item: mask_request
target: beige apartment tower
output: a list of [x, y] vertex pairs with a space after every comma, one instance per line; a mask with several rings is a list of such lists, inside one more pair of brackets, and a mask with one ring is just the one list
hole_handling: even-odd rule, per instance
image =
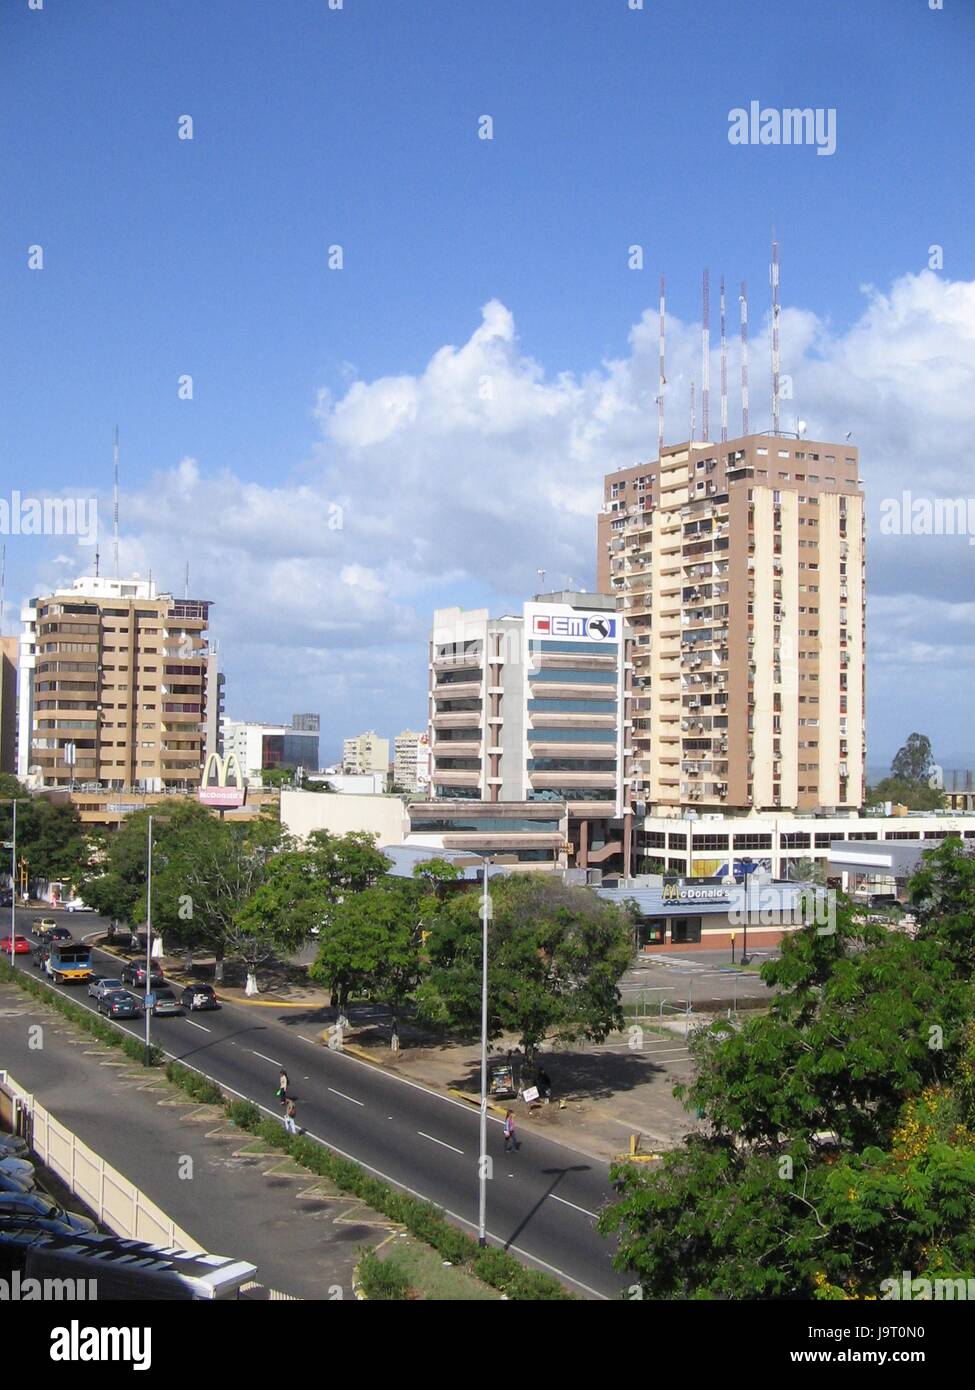
[[153, 581], [86, 578], [50, 595], [32, 600], [22, 611], [21, 676], [25, 697], [21, 703], [21, 767], [44, 787], [98, 783], [107, 788], [140, 788], [151, 792], [199, 785], [206, 729], [208, 603], [157, 592]]
[[343, 740], [343, 770], [348, 773], [357, 774], [366, 774], [377, 773], [385, 775], [389, 772], [389, 739], [380, 738], [375, 732], [371, 731]]
[[689, 808], [729, 812], [859, 808], [864, 795], [864, 656], [865, 642], [864, 509], [856, 448], [758, 433], [726, 442], [691, 442], [663, 448], [661, 459], [609, 473], [598, 523], [597, 589], [619, 596], [632, 636], [633, 671], [631, 793], [657, 814]]

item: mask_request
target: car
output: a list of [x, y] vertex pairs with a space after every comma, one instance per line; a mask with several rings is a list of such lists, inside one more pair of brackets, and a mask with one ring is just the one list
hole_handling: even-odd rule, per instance
[[60, 942], [68, 942], [73, 940], [72, 933], [66, 927], [56, 925], [52, 928], [47, 930], [44, 938], [47, 943]]
[[[31, 943], [26, 937], [17, 934], [13, 939], [13, 954], [29, 954], [32, 948]], [[11, 939], [9, 934], [4, 938], [0, 939], [0, 952], [8, 956], [11, 955]]]
[[32, 926], [32, 931], [35, 936], [44, 936], [50, 931], [58, 927], [56, 919], [49, 917], [43, 917], [35, 920]]
[[32, 950], [32, 961], [35, 966], [43, 971], [46, 971], [46, 963], [50, 953], [50, 948], [42, 942], [34, 946]]
[[74, 898], [69, 900], [64, 904], [64, 908], [70, 913], [79, 912], [91, 912], [95, 910], [90, 907], [79, 898]]
[[19, 1177], [0, 1168], [0, 1195], [6, 1192], [21, 1193], [33, 1191], [36, 1187], [36, 1181], [32, 1175]]
[[185, 1008], [191, 1011], [215, 1009], [220, 1007], [215, 991], [211, 985], [199, 982], [191, 982], [182, 989], [180, 996], [180, 1001]]
[[27, 1141], [20, 1136], [0, 1132], [0, 1157], [25, 1157], [29, 1152]]
[[0, 1173], [4, 1174], [18, 1182], [29, 1182], [33, 1184], [35, 1180], [35, 1165], [28, 1160], [16, 1157], [4, 1155], [0, 1157]]
[[[124, 985], [131, 986], [137, 986], [145, 988], [146, 982], [146, 966], [144, 961], [134, 961], [126, 964], [121, 971], [121, 978]], [[165, 984], [164, 977], [158, 967], [153, 963], [150, 969], [150, 982], [152, 986]]]
[[[149, 1012], [155, 1016], [161, 1016], [174, 1015], [182, 1012], [182, 1003], [171, 988], [166, 985], [153, 989], [152, 994], [153, 1003], [148, 1006]], [[142, 1004], [143, 1013], [147, 1009], [143, 999]]]
[[97, 1003], [98, 1012], [112, 1018], [134, 1018], [139, 1016], [139, 1003], [135, 996], [122, 988], [111, 993], [107, 993], [98, 998]]
[[99, 1000], [103, 995], [124, 990], [124, 984], [120, 978], [110, 977], [96, 977], [89, 981], [87, 987], [88, 996]]
[[59, 1223], [65, 1234], [95, 1234], [98, 1230], [96, 1223], [89, 1218], [65, 1210], [40, 1192], [27, 1194], [0, 1194], [0, 1217], [16, 1215], [25, 1216], [29, 1219], [40, 1218], [44, 1220]]
[[50, 1218], [29, 1212], [5, 1212], [0, 1208], [0, 1238], [5, 1244], [10, 1242], [11, 1238], [18, 1243], [31, 1243], [46, 1235], [76, 1238], [78, 1235], [97, 1236], [98, 1232], [78, 1232], [59, 1218]]

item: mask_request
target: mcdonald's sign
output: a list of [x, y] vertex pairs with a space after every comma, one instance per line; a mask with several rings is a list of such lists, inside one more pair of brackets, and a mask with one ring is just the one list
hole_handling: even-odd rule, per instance
[[201, 783], [198, 793], [198, 799], [203, 804], [221, 809], [237, 808], [243, 805], [246, 799], [246, 782], [237, 755], [231, 752], [226, 758], [210, 752], [204, 765]]

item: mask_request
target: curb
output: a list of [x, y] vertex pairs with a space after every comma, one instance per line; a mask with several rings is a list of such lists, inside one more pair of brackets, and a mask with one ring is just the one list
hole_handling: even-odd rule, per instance
[[[481, 1102], [480, 1097], [460, 1090], [455, 1088], [448, 1087], [448, 1093], [452, 1096], [466, 1102], [475, 1108], [479, 1109]], [[497, 1105], [488, 1100], [488, 1110], [502, 1118], [506, 1117], [507, 1112], [506, 1108]]]

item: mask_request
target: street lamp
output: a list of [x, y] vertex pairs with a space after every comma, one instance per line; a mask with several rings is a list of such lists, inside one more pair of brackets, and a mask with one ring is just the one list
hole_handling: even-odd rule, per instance
[[152, 824], [153, 818], [151, 813], [148, 818], [147, 845], [147, 922], [146, 945], [146, 971], [144, 1008], [145, 1030], [145, 1066], [150, 1065], [151, 1053], [150, 1035], [151, 1013], [148, 1000], [151, 993], [152, 888]]

